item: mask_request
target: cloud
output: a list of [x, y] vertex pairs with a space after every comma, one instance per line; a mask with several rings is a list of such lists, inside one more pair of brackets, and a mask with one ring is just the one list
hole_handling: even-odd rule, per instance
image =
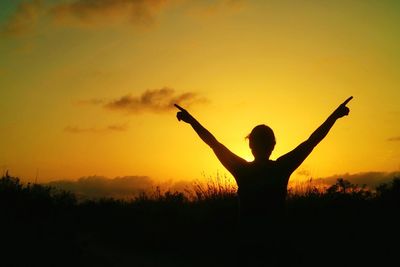
[[20, 36], [30, 32], [33, 30], [40, 17], [42, 9], [42, 0], [34, 0], [32, 1], [22, 1], [17, 7], [15, 12], [3, 26], [2, 30], [2, 34], [8, 36]]
[[400, 136], [395, 136], [397, 137], [392, 137], [387, 139], [387, 141], [400, 141]]
[[363, 185], [364, 184], [371, 188], [375, 188], [377, 185], [391, 181], [394, 177], [400, 177], [400, 172], [359, 172], [361, 173], [349, 174], [350, 173], [333, 175], [331, 176], [317, 179], [315, 180], [321, 181], [328, 184], [333, 184], [338, 180], [336, 179], [342, 178], [351, 182], [355, 184]]
[[128, 126], [125, 124], [119, 125], [115, 124], [113, 125], [109, 125], [106, 129], [110, 131], [124, 131], [128, 130]]
[[189, 14], [203, 18], [213, 16], [217, 14], [223, 13], [223, 11], [237, 11], [242, 9], [246, 0], [215, 0], [213, 1], [198, 1], [192, 2], [193, 6], [190, 7], [188, 11]]
[[236, 10], [241, 8], [246, 0], [220, 0], [204, 1], [182, 0], [75, 0], [63, 1], [23, 0], [18, 6], [15, 12], [3, 26], [2, 31], [4, 35], [11, 36], [19, 36], [28, 33], [34, 29], [39, 20], [44, 20], [53, 22], [53, 26], [67, 26], [90, 27], [110, 25], [125, 23], [135, 26], [141, 27], [154, 25], [161, 12], [167, 8], [173, 6], [178, 7], [180, 12], [192, 14], [208, 15], [212, 15], [223, 12], [225, 10]]
[[203, 103], [208, 101], [204, 98], [199, 97], [196, 93], [191, 92], [181, 93], [179, 94], [174, 91], [176, 90], [166, 87], [162, 88], [153, 90], [147, 90], [139, 96], [126, 95], [121, 97], [118, 99], [108, 102], [103, 105], [106, 109], [114, 111], [120, 111], [125, 112], [131, 114], [135, 114], [143, 112], [147, 112], [160, 113], [167, 112], [174, 109], [173, 103], [178, 103], [182, 105], [187, 107], [193, 104]]
[[150, 25], [154, 22], [156, 14], [162, 8], [171, 3], [171, 0], [75, 0], [71, 2], [58, 4], [49, 9], [51, 15], [56, 22], [73, 23], [82, 25], [105, 24], [118, 21], [128, 21], [137, 25]]
[[68, 126], [64, 128], [64, 131], [70, 133], [76, 134], [85, 133], [95, 133], [95, 134], [99, 133], [116, 132], [121, 132], [129, 130], [127, 124], [112, 124], [114, 125], [110, 125], [104, 128], [97, 128], [93, 127], [89, 128], [84, 128], [73, 126]]
[[297, 171], [296, 174], [302, 176], [311, 177], [311, 172], [305, 169], [301, 169]]
[[119, 199], [131, 199], [138, 196], [143, 193], [150, 197], [156, 197], [166, 192], [178, 192], [183, 193], [188, 197], [196, 197], [196, 194], [195, 190], [200, 186], [204, 191], [211, 184], [217, 186], [221, 186], [230, 190], [237, 190], [231, 186], [229, 181], [219, 181], [210, 180], [210, 182], [179, 180], [156, 181], [147, 176], [128, 176], [112, 178], [94, 175], [95, 176], [82, 177], [77, 180], [57, 180], [44, 184], [46, 185], [71, 192], [77, 195], [78, 199], [92, 199], [108, 197]]
[[87, 100], [81, 100], [76, 103], [78, 105], [100, 105], [105, 103], [107, 102], [103, 99], [91, 99]]
[[75, 181], [63, 180], [55, 181], [45, 184], [51, 186], [72, 192], [83, 198], [99, 198], [103, 197], [124, 198], [131, 198], [143, 192], [150, 192], [154, 187], [154, 183], [148, 176], [128, 176], [112, 178], [113, 179], [101, 176], [91, 176], [87, 177], [82, 177]]

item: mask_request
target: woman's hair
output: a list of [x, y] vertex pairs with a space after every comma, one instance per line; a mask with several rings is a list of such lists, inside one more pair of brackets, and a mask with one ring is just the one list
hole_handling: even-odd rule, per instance
[[276, 143], [275, 136], [273, 130], [269, 127], [265, 125], [261, 124], [263, 125], [257, 125], [246, 138], [250, 139], [249, 140], [249, 144], [250, 148], [254, 151], [262, 152], [271, 153]]

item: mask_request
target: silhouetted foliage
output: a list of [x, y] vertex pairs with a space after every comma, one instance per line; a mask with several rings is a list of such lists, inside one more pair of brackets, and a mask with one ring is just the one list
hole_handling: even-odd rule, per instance
[[[218, 179], [204, 184], [197, 183], [187, 193], [168, 191], [157, 188], [152, 192], [140, 195], [130, 200], [107, 198], [77, 202], [74, 194], [38, 184], [22, 184], [18, 178], [7, 175], [0, 179], [0, 197], [2, 240], [3, 244], [1, 266], [223, 266], [233, 266], [237, 263], [238, 235], [238, 210], [235, 189]], [[395, 178], [392, 182], [380, 185], [373, 191], [341, 179], [325, 190], [310, 186], [303, 194], [289, 193], [287, 201], [287, 212], [283, 226], [285, 230], [284, 248], [274, 248], [275, 256], [281, 259], [280, 266], [335, 266], [343, 262], [357, 266], [371, 264], [384, 265], [396, 258], [397, 251], [390, 244], [399, 238], [399, 214], [400, 178]]]
[[376, 188], [377, 196], [379, 199], [390, 203], [393, 204], [399, 205], [400, 203], [400, 177], [396, 177], [389, 183], [385, 183], [380, 185]]

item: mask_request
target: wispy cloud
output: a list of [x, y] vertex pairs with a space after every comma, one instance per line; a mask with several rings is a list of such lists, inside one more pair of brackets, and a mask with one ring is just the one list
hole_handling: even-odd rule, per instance
[[3, 35], [10, 36], [20, 36], [28, 33], [33, 30], [35, 26], [39, 19], [42, 9], [43, 5], [41, 0], [35, 0], [31, 1], [24, 1], [20, 2], [15, 12], [3, 26], [1, 31]]
[[166, 192], [166, 191], [187, 193], [193, 191], [194, 181], [174, 181], [172, 180], [160, 182], [153, 179], [147, 176], [127, 176], [111, 178], [94, 175], [95, 176], [82, 177], [77, 180], [57, 180], [47, 183], [47, 185], [75, 193], [79, 197], [84, 199], [110, 197], [120, 199], [130, 199], [142, 193], [146, 193], [151, 196], [159, 190]]
[[400, 141], [400, 136], [395, 136], [397, 137], [392, 137], [387, 139], [387, 141]]
[[146, 176], [128, 176], [112, 178], [113, 179], [101, 176], [80, 177], [77, 181], [63, 180], [55, 181], [48, 183], [48, 185], [60, 188], [64, 190], [70, 191], [82, 197], [89, 198], [111, 197], [118, 198], [131, 198], [139, 193], [151, 191], [154, 185], [153, 180]]
[[51, 22], [55, 25], [86, 27], [92, 27], [124, 23], [130, 25], [141, 27], [154, 25], [161, 13], [169, 7], [173, 6], [178, 7], [186, 13], [193, 14], [193, 13], [206, 15], [217, 14], [224, 10], [236, 9], [237, 7], [241, 7], [244, 0], [222, 0], [204, 1], [182, 0], [72, 0], [68, 1], [56, 0], [52, 1], [34, 0], [23, 0], [8, 20], [2, 27], [3, 34], [10, 36], [17, 36], [25, 34], [33, 30], [40, 19], [44, 19]]
[[322, 182], [329, 184], [333, 184], [338, 180], [336, 179], [342, 178], [356, 184], [362, 185], [365, 184], [370, 187], [373, 188], [382, 183], [385, 183], [390, 181], [395, 177], [400, 177], [400, 172], [359, 172], [361, 173], [348, 174], [350, 173], [332, 175], [332, 176], [320, 178], [315, 180], [322, 180]]
[[66, 3], [58, 4], [49, 9], [51, 16], [58, 22], [64, 22], [85, 25], [102, 24], [106, 24], [121, 20], [130, 22], [136, 25], [149, 25], [154, 22], [156, 14], [164, 7], [171, 3], [171, 0], [89, 0], [76, 0]]
[[191, 2], [193, 5], [188, 11], [189, 14], [202, 17], [209, 17], [223, 12], [224, 11], [236, 11], [242, 9], [246, 1], [247, 0], [217, 0], [213, 1], [195, 1]]
[[115, 124], [113, 125], [109, 125], [106, 129], [110, 131], [127, 131], [128, 129], [128, 128], [127, 124], [125, 124], [119, 125]]
[[70, 133], [76, 134], [87, 133], [91, 133], [98, 134], [110, 132], [120, 132], [127, 131], [128, 129], [128, 125], [126, 124], [114, 124], [106, 127], [100, 128], [93, 127], [85, 128], [74, 126], [68, 126], [64, 128], [64, 131]]
[[151, 90], [147, 90], [140, 95], [134, 96], [129, 94], [121, 97], [114, 100], [108, 101], [101, 99], [95, 99], [80, 101], [79, 103], [88, 105], [99, 105], [108, 110], [123, 112], [129, 114], [136, 114], [145, 112], [162, 113], [170, 111], [174, 109], [173, 103], [178, 103], [186, 107], [188, 107], [194, 104], [202, 104], [209, 101], [205, 98], [193, 92], [189, 92], [177, 93], [173, 88], [163, 87], [165, 88]]
[[105, 99], [97, 99], [93, 98], [95, 99], [81, 100], [75, 103], [78, 105], [84, 105], [82, 106], [89, 105], [101, 105], [107, 102], [106, 101]]
[[311, 177], [311, 172], [309, 170], [303, 169], [301, 169], [297, 171], [296, 174], [302, 176]]

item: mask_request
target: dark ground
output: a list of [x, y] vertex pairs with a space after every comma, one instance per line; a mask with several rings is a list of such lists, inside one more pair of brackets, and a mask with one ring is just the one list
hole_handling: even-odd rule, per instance
[[[233, 193], [218, 193], [189, 200], [181, 193], [164, 193], [151, 197], [143, 195], [132, 201], [122, 201], [107, 199], [93, 201], [77, 202], [74, 194], [39, 185], [22, 185], [18, 179], [7, 176], [0, 179], [1, 240], [0, 255], [0, 266], [239, 266], [243, 250], [237, 223], [237, 199]], [[394, 179], [392, 183], [380, 186], [375, 193], [341, 180], [324, 192], [313, 189], [302, 195], [290, 195], [283, 230], [279, 237], [278, 245], [271, 247], [267, 239], [264, 247], [259, 247], [262, 258], [241, 266], [399, 266], [400, 238], [400, 179]]]

